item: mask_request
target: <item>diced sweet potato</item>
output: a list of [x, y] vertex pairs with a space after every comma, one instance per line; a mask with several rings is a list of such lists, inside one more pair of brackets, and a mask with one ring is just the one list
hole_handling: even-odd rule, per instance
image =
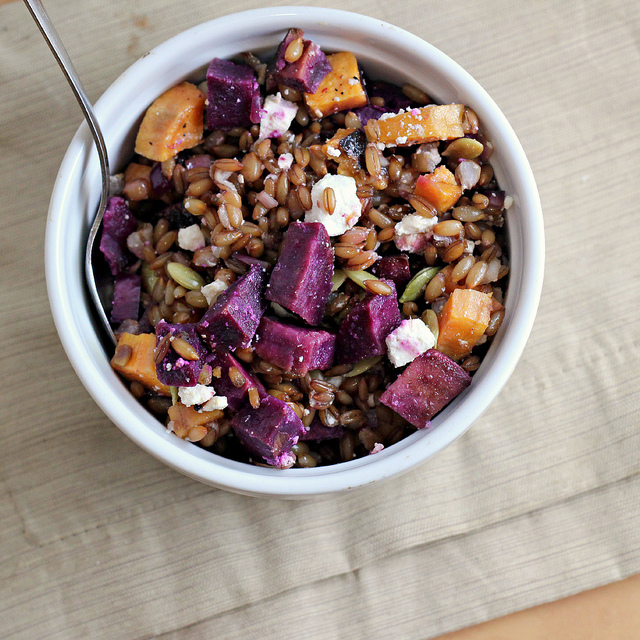
[[192, 429], [216, 420], [220, 418], [220, 410], [208, 411], [198, 411], [192, 406], [187, 406], [181, 403], [177, 403], [168, 409], [169, 421], [168, 427], [179, 437], [189, 439], [189, 435]]
[[169, 179], [162, 170], [162, 166], [161, 163], [155, 163], [149, 173], [149, 181], [154, 196], [160, 198], [168, 194], [172, 190], [172, 185]]
[[290, 224], [279, 257], [273, 270], [267, 290], [266, 299], [275, 302], [298, 315], [311, 325], [318, 325], [322, 319], [327, 300], [331, 290], [331, 279], [333, 275], [333, 252], [326, 228], [319, 222], [299, 223]]
[[135, 180], [145, 179], [150, 181], [150, 175], [152, 170], [152, 166], [144, 165], [139, 163], [131, 162], [126, 168], [124, 172], [124, 179], [126, 184]]
[[[228, 405], [232, 411], [238, 411], [247, 404], [248, 392], [251, 387], [256, 387], [261, 398], [266, 394], [264, 387], [255, 377], [247, 372], [240, 363], [229, 353], [219, 351], [215, 351], [207, 358], [207, 362], [211, 367], [215, 374], [211, 384], [214, 388], [217, 395], [227, 397]], [[229, 373], [230, 367], [235, 367], [239, 375], [243, 378], [244, 382], [241, 386], [236, 386], [231, 380]]]
[[331, 368], [335, 350], [335, 335], [326, 331], [295, 326], [283, 323], [263, 316], [256, 336], [255, 351], [258, 356], [297, 376], [302, 376], [310, 370]]
[[300, 441], [321, 441], [339, 438], [343, 435], [345, 431], [344, 427], [337, 425], [333, 427], [326, 427], [318, 418], [314, 418], [309, 427], [305, 427], [305, 431], [300, 437]]
[[366, 150], [366, 140], [363, 132], [359, 129], [339, 129], [332, 138], [323, 145], [323, 151], [328, 158], [339, 162], [343, 159], [350, 158], [357, 158]]
[[374, 81], [372, 82], [367, 82], [367, 92], [370, 97], [381, 97], [384, 101], [384, 107], [385, 111], [397, 111], [401, 109], [406, 109], [412, 106], [412, 101], [403, 93], [402, 88], [398, 85], [382, 81]]
[[310, 114], [314, 118], [321, 118], [339, 111], [361, 107], [367, 104], [368, 99], [361, 81], [357, 60], [353, 53], [347, 52], [340, 52], [327, 56], [333, 70], [322, 80], [315, 93], [305, 93], [304, 98]]
[[160, 96], [151, 104], [144, 117], [137, 135], [135, 151], [144, 157], [160, 162], [168, 160], [184, 149], [189, 149], [197, 145], [201, 141], [203, 133], [203, 116], [205, 100], [205, 96], [194, 84], [183, 82], [168, 90]]
[[257, 329], [261, 318], [266, 308], [263, 292], [267, 277], [266, 271], [260, 265], [252, 265], [248, 271], [229, 286], [225, 291], [220, 294], [209, 309], [201, 319], [198, 325], [201, 337], [212, 348], [226, 349], [231, 351], [241, 347], [248, 347]]
[[[292, 88], [298, 91], [315, 92], [322, 81], [332, 69], [329, 61], [318, 45], [308, 40], [303, 39], [304, 33], [301, 29], [290, 29], [278, 49], [276, 63], [276, 71], [274, 75], [274, 80], [279, 83]], [[285, 54], [289, 44], [298, 38], [302, 39], [302, 53], [295, 62], [287, 62]]]
[[415, 359], [395, 381], [385, 391], [380, 398], [380, 402], [392, 409], [418, 429], [428, 427], [431, 419], [470, 384], [471, 378], [463, 368], [447, 356], [434, 349], [430, 349]]
[[366, 125], [368, 121], [372, 119], [376, 120], [380, 118], [383, 114], [388, 113], [390, 110], [384, 107], [379, 106], [375, 105], [366, 105], [363, 107], [352, 110], [358, 117], [360, 121], [362, 129]]
[[141, 276], [133, 274], [120, 274], [115, 277], [113, 303], [111, 314], [111, 322], [118, 323], [128, 319], [138, 320], [139, 316], [140, 297], [141, 289]]
[[260, 457], [270, 464], [279, 468], [288, 468], [295, 462], [295, 456], [290, 452], [293, 445], [297, 443], [304, 430], [304, 425], [292, 409], [285, 403], [271, 396], [266, 396], [261, 399], [259, 408], [254, 409], [250, 404], [234, 416], [231, 425], [235, 434], [253, 456]]
[[441, 166], [436, 168], [433, 173], [419, 176], [416, 182], [414, 194], [422, 197], [435, 207], [440, 215], [453, 207], [462, 195], [462, 189], [457, 183], [454, 175], [447, 167]]
[[[151, 333], [144, 333], [136, 335], [128, 333], [124, 333], [119, 336], [115, 354], [111, 361], [111, 367], [128, 380], [137, 381], [147, 388], [162, 395], [170, 396], [170, 388], [158, 380], [156, 373], [155, 357], [156, 336]], [[118, 351], [123, 346], [126, 353], [131, 348], [131, 354], [124, 364], [118, 356], [122, 354], [122, 350]]]
[[377, 121], [380, 133], [376, 141], [387, 146], [410, 146], [435, 141], [459, 138], [465, 134], [462, 125], [464, 114], [464, 105], [458, 104], [450, 104], [448, 105], [431, 105], [419, 108], [414, 108], [402, 113], [385, 115], [381, 116]]
[[138, 224], [123, 197], [116, 196], [110, 198], [106, 209], [104, 213], [102, 233], [99, 247], [109, 266], [112, 274], [117, 275], [133, 263], [135, 259], [126, 246], [127, 237], [137, 229]]
[[246, 65], [236, 64], [230, 61], [214, 58], [210, 63], [207, 73], [207, 124], [209, 129], [229, 130], [235, 127], [249, 127], [253, 123], [259, 122], [258, 114], [260, 106], [260, 91], [253, 69]]
[[[197, 325], [192, 323], [184, 324], [171, 324], [162, 320], [156, 324], [157, 343], [159, 347], [166, 334], [170, 335], [170, 342], [164, 358], [156, 365], [156, 373], [159, 380], [170, 386], [196, 386], [208, 351], [200, 338]], [[180, 349], [177, 345], [175, 349], [171, 346], [178, 338], [187, 343], [199, 357], [192, 359], [186, 358], [179, 353]]]
[[409, 265], [409, 257], [405, 254], [389, 256], [382, 257], [371, 267], [371, 272], [379, 278], [392, 280], [396, 286], [397, 289], [401, 289], [405, 284], [411, 280], [411, 273]]
[[458, 360], [468, 355], [485, 331], [489, 323], [492, 306], [492, 296], [472, 289], [455, 289], [451, 294], [440, 313], [438, 321], [439, 331], [437, 349], [453, 359]]
[[386, 345], [385, 340], [388, 334], [401, 324], [401, 318], [394, 284], [392, 280], [384, 280], [393, 289], [393, 293], [388, 296], [368, 293], [364, 299], [355, 305], [341, 323], [337, 338], [336, 359], [339, 364], [350, 364], [366, 358], [386, 354]]

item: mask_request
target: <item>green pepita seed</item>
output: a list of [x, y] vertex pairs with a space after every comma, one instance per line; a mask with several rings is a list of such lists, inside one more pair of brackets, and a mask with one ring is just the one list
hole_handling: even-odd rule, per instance
[[172, 386], [171, 385], [170, 389], [172, 401], [172, 404], [175, 405], [179, 402], [178, 389], [178, 387]]
[[169, 262], [166, 267], [166, 269], [171, 278], [180, 285], [189, 290], [199, 290], [205, 283], [201, 276], [188, 266], [175, 262]]
[[419, 298], [432, 278], [438, 273], [439, 269], [438, 267], [426, 267], [417, 273], [409, 282], [399, 300], [400, 304], [407, 302], [413, 301]]
[[431, 309], [427, 309], [422, 315], [422, 319], [429, 329], [434, 336], [436, 345], [437, 344], [439, 333], [439, 326], [437, 314]]
[[378, 278], [365, 270], [358, 270], [354, 271], [350, 270], [345, 271], [346, 276], [357, 284], [361, 287], [366, 290], [365, 281], [368, 280], [378, 280]]
[[459, 138], [450, 143], [446, 149], [442, 153], [443, 156], [456, 158], [473, 159], [481, 155], [484, 149], [484, 147], [482, 143], [472, 138]]
[[151, 294], [159, 277], [157, 272], [149, 266], [149, 264], [145, 262], [142, 263], [141, 271], [142, 281], [144, 288], [147, 293]]
[[340, 270], [336, 270], [332, 278], [332, 293], [338, 290], [346, 280], [348, 276], [344, 271]]
[[356, 363], [353, 369], [349, 372], [345, 374], [345, 377], [354, 377], [363, 373], [370, 369], [378, 363], [382, 358], [382, 356], [376, 356], [374, 357], [366, 358]]

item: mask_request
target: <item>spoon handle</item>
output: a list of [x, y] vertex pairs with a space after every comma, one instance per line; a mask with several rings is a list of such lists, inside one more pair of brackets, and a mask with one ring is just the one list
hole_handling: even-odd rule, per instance
[[101, 168], [102, 180], [102, 185], [99, 209], [90, 230], [85, 257], [85, 279], [95, 308], [104, 328], [114, 345], [116, 340], [100, 297], [93, 269], [93, 253], [95, 240], [106, 208], [109, 196], [110, 180], [110, 173], [107, 148], [96, 116], [75, 68], [60, 38], [40, 0], [23, 0], [43, 36], [69, 84], [82, 110], [97, 148]]
[[[26, 5], [72, 89], [88, 123], [98, 149], [102, 169], [105, 175], [109, 176], [108, 156], [105, 142], [91, 104], [88, 98], [73, 64], [57, 32], [53, 26], [40, 0], [24, 0]], [[102, 198], [108, 197], [108, 182], [104, 180]]]

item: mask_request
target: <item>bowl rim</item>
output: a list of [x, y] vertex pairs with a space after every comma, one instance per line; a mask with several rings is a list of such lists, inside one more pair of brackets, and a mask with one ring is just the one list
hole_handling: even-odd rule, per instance
[[[508, 329], [500, 338], [500, 349], [479, 383], [470, 387], [434, 419], [439, 429], [418, 431], [376, 455], [319, 468], [280, 470], [253, 466], [228, 460], [168, 434], [157, 433], [148, 427], [149, 413], [127, 392], [127, 398], [117, 392], [125, 385], [104, 385], [94, 358], [106, 358], [95, 335], [88, 353], [82, 337], [74, 328], [72, 306], [64, 302], [71, 299], [63, 276], [60, 258], [64, 255], [64, 234], [59, 222], [65, 201], [72, 197], [69, 176], [79, 171], [88, 147], [92, 147], [92, 141], [85, 123], [80, 126], [69, 146], [59, 169], [51, 198], [45, 238], [45, 267], [48, 295], [55, 324], [61, 341], [74, 370], [89, 393], [114, 424], [143, 449], [172, 468], [209, 485], [254, 496], [301, 497], [330, 494], [365, 485], [406, 472], [443, 449], [468, 430], [500, 392], [519, 360], [533, 326], [542, 288], [544, 265], [544, 232], [540, 200], [532, 170], [516, 134], [494, 101], [473, 77], [443, 52], [412, 33], [371, 17], [341, 10], [313, 7], [282, 6], [249, 10], [215, 18], [185, 30], [162, 43], [136, 61], [112, 83], [95, 105], [98, 117], [109, 109], [109, 101], [130, 78], [152, 68], [156, 58], [166, 55], [180, 42], [195, 37], [205, 29], [222, 29], [239, 20], [258, 25], [268, 19], [282, 21], [283, 29], [309, 21], [346, 23], [362, 36], [390, 39], [429, 59], [429, 64], [460, 85], [490, 112], [492, 125], [499, 128], [501, 134], [500, 151], [514, 158], [521, 187], [518, 203], [528, 211], [523, 217], [521, 235], [527, 237], [516, 303], [513, 308]], [[123, 418], [118, 407], [123, 405], [127, 415]], [[462, 402], [473, 395], [474, 401]]]

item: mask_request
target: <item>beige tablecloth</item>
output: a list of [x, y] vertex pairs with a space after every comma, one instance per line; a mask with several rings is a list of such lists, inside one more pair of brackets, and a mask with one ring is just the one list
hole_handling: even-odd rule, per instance
[[[378, 487], [320, 501], [291, 503], [242, 497], [206, 487], [169, 470], [136, 447], [97, 409], [69, 366], [51, 322], [43, 276], [43, 239], [47, 204], [59, 163], [81, 117], [73, 97], [22, 3], [0, 5], [0, 221], [2, 376], [0, 391], [0, 636], [10, 638], [315, 638], [422, 639], [640, 572], [640, 460], [638, 196], [639, 150], [640, 5], [636, 2], [467, 1], [389, 3], [328, 1], [324, 4], [366, 13], [412, 31], [436, 45], [469, 70], [490, 92], [512, 123], [530, 158], [541, 191], [547, 235], [546, 281], [538, 319], [523, 358], [502, 394], [466, 436], [416, 471]], [[256, 2], [137, 0], [52, 0], [46, 3], [93, 100], [134, 60], [172, 34], [217, 15], [258, 6]]]

